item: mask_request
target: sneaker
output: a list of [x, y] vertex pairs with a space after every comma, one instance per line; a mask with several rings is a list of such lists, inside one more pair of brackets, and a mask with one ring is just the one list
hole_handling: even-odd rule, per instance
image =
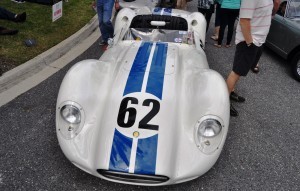
[[232, 104], [230, 104], [230, 116], [231, 116], [235, 117], [239, 115], [238, 111], [234, 108]]
[[106, 41], [102, 40], [99, 44], [101, 46], [105, 46], [109, 44], [106, 42]]
[[15, 20], [13, 21], [18, 22], [25, 22], [26, 20], [26, 12], [22, 12], [24, 13], [18, 14], [15, 16]]
[[7, 29], [3, 27], [0, 27], [0, 35], [14, 35], [18, 33], [18, 30], [12, 29]]
[[233, 91], [234, 92], [231, 92], [230, 96], [230, 100], [232, 100], [238, 102], [245, 102], [245, 98], [241, 96], [240, 96]]
[[102, 51], [106, 51], [107, 50], [109, 45], [102, 45], [101, 47]]
[[16, 3], [25, 3], [25, 1], [23, 0], [10, 0]]

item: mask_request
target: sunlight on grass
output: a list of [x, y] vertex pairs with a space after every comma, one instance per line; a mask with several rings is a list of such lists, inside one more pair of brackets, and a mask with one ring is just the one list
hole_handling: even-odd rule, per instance
[[[19, 65], [31, 59], [52, 47], [59, 43], [73, 34], [81, 28], [95, 15], [95, 11], [91, 7], [92, 0], [69, 0], [69, 2], [63, 2], [63, 17], [52, 23], [52, 6], [37, 4], [28, 2], [21, 4], [15, 3], [8, 0], [0, 0], [0, 6], [5, 8], [15, 13], [21, 13], [26, 11], [27, 15], [27, 20], [23, 23], [15, 23], [10, 21], [0, 20], [0, 26], [12, 29], [18, 29], [19, 31], [18, 35], [8, 36], [0, 36], [0, 62], [1, 64], [1, 59], [10, 61], [8, 63], [15, 65]], [[25, 39], [34, 39], [37, 41], [37, 45], [33, 47], [26, 47], [24, 43]]]

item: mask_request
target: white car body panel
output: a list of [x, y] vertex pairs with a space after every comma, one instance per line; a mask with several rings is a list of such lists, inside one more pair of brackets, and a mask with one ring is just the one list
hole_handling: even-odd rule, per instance
[[123, 0], [119, 0], [120, 7], [124, 8], [139, 9], [143, 7], [148, 7], [152, 8], [156, 7], [159, 1], [160, 0], [137, 0], [130, 2], [126, 2]]
[[[189, 24], [188, 30], [194, 31], [195, 44], [191, 45], [180, 43], [148, 42], [131, 40], [122, 40], [125, 32], [129, 29], [129, 24], [134, 16], [140, 12], [122, 8], [116, 20], [114, 42], [99, 60], [87, 60], [79, 62], [68, 71], [61, 85], [57, 101], [56, 123], [57, 135], [61, 149], [69, 160], [78, 167], [91, 174], [104, 179], [117, 182], [130, 184], [155, 186], [179, 183], [199, 177], [209, 170], [217, 161], [225, 141], [229, 124], [229, 99], [226, 84], [221, 75], [209, 68], [200, 40], [204, 43], [205, 35], [205, 20], [200, 13], [189, 13], [183, 16]], [[206, 153], [200, 150], [195, 142], [195, 131], [198, 121], [207, 116], [218, 119], [223, 127], [219, 136], [210, 140], [211, 145], [206, 147]], [[81, 131], [72, 139], [67, 139], [63, 134], [65, 127], [59, 111], [66, 103], [73, 103], [80, 109], [82, 118], [80, 126]], [[99, 169], [131, 174], [139, 174], [168, 177], [167, 181], [154, 183], [138, 182], [111, 178], [99, 173]], [[136, 112], [134, 123], [131, 127], [120, 127], [121, 123], [127, 124], [131, 122], [126, 112], [124, 119], [119, 122], [121, 107], [124, 100], [129, 100], [126, 108], [134, 108]], [[158, 112], [143, 126], [141, 121], [159, 105]], [[216, 148], [210, 150], [214, 143]], [[139, 103], [132, 103], [135, 99]]]

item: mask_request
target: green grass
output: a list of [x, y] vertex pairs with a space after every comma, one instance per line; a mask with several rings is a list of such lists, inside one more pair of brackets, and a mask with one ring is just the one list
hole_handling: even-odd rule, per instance
[[[0, 64], [12, 65], [6, 67], [11, 68], [17, 66], [31, 59], [54, 46], [70, 36], [76, 32], [81, 28], [95, 15], [95, 11], [91, 7], [92, 0], [69, 0], [69, 2], [63, 2], [63, 16], [55, 22], [52, 22], [52, 6], [27, 2], [22, 4], [15, 3], [9, 0], [0, 0], [0, 6], [5, 8], [15, 13], [21, 13], [26, 11], [27, 15], [27, 20], [23, 23], [17, 23], [10, 21], [0, 20], [0, 26], [11, 29], [18, 29], [19, 33], [11, 36], [7, 35], [0, 35]], [[37, 41], [37, 45], [33, 47], [26, 47], [24, 43], [25, 39], [34, 39]]]

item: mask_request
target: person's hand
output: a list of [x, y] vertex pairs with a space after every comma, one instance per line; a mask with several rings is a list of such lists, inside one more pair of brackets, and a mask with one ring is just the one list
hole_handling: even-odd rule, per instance
[[96, 6], [96, 2], [94, 0], [91, 5], [92, 7], [92, 8]]
[[116, 1], [115, 4], [115, 10], [117, 11], [121, 10], [120, 9], [119, 1]]
[[97, 9], [96, 5], [96, 1], [93, 1], [91, 5], [92, 9], [96, 11]]

